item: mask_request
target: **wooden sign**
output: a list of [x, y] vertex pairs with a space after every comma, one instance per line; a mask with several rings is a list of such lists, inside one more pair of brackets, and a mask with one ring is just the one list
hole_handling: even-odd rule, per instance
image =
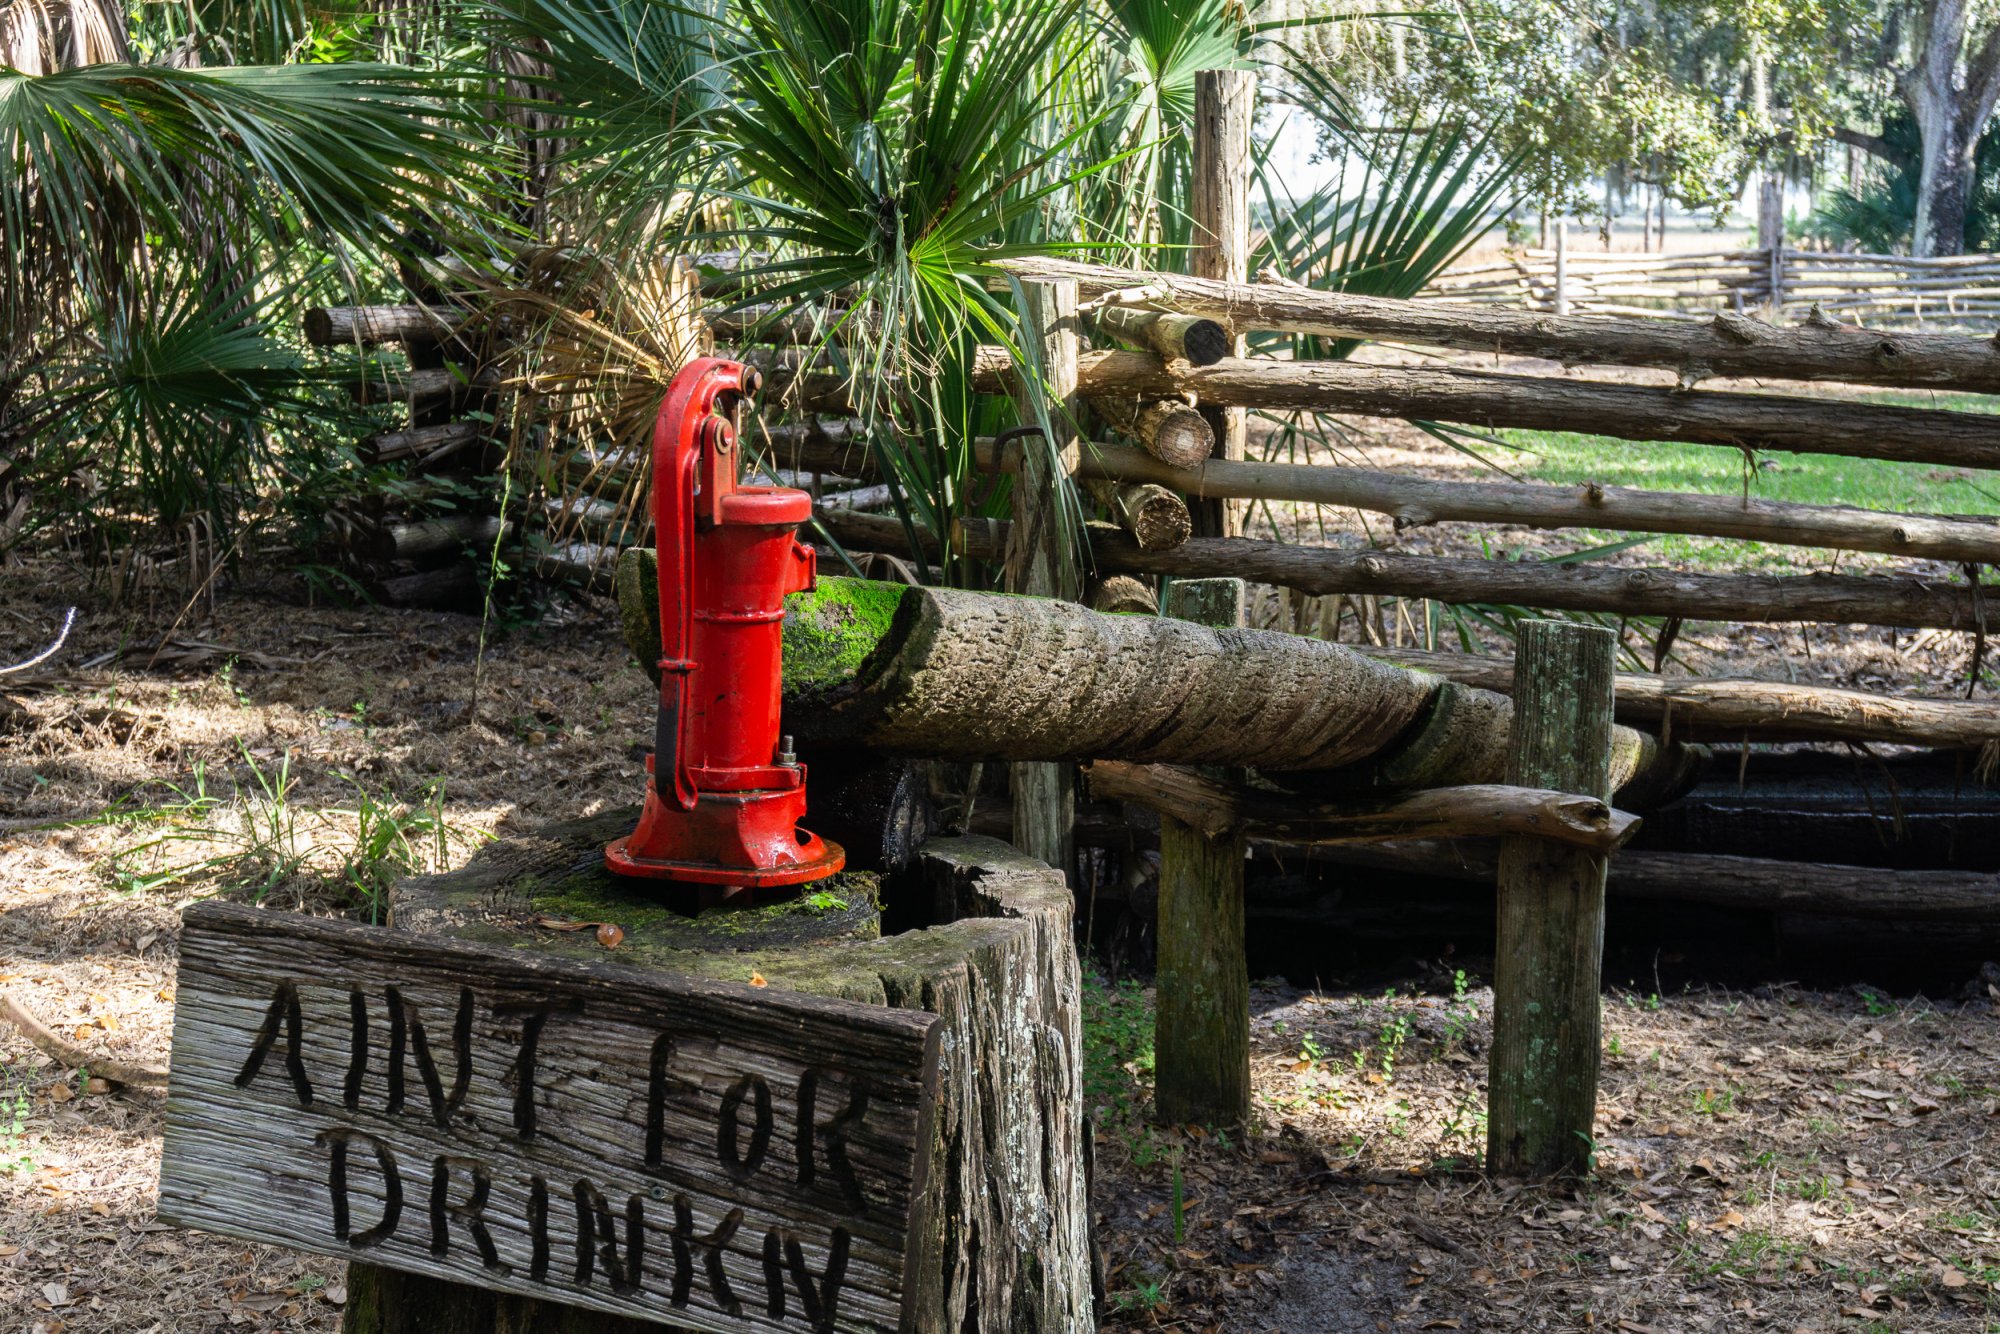
[[179, 1225], [368, 1262], [513, 1293], [708, 1331], [884, 1331], [910, 1328], [904, 1300], [936, 1086], [935, 1015], [460, 944], [378, 928], [221, 905], [201, 905], [185, 914], [159, 1215]]

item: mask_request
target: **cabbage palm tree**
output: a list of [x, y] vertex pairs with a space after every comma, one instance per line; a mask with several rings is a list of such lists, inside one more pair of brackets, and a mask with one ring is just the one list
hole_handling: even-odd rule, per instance
[[[741, 303], [835, 311], [819, 354], [846, 372], [874, 427], [872, 442], [908, 526], [942, 532], [973, 506], [972, 440], [990, 409], [967, 391], [971, 351], [980, 342], [1016, 343], [1013, 301], [988, 289], [1000, 258], [1075, 248], [1075, 188], [1105, 166], [1084, 144], [1104, 108], [1070, 103], [1062, 94], [1083, 50], [1072, 40], [1084, 17], [1084, 0], [741, 0], [725, 12], [699, 13], [667, 0], [496, 0], [503, 39], [547, 62], [549, 88], [560, 90], [571, 172], [601, 216], [572, 234], [612, 267], [653, 264], [663, 247], [740, 249], [764, 257], [743, 272]], [[612, 336], [587, 338], [568, 319], [559, 344], [614, 359], [646, 331], [629, 325]], [[576, 386], [589, 366], [543, 359], [547, 379]], [[1073, 495], [1062, 510], [1079, 518]]]

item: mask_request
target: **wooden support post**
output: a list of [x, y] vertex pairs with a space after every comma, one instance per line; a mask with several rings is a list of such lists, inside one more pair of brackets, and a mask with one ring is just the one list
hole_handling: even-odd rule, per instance
[[[1600, 988], [1607, 856], [1538, 838], [1504, 837], [1499, 857], [1494, 1027], [1489, 1063], [1488, 1171], [1498, 1174], [1546, 1175], [1586, 1170], [1590, 1161], [1601, 1043]], [[1516, 649], [1515, 708], [1506, 779], [1511, 784], [1549, 788], [1609, 801], [1615, 636], [1609, 628], [1550, 621], [1527, 621], [1520, 628]]]
[[[1238, 1123], [1248, 1116], [1250, 1098], [1247, 961], [1244, 934], [1245, 835], [1239, 826], [1213, 838], [1172, 816], [1161, 815], [1157, 940], [1156, 1115], [1163, 1123]], [[1243, 619], [1246, 585], [1239, 579], [1203, 579], [1172, 582], [1164, 598], [1164, 615], [1212, 626], [1239, 626]]]
[[1783, 302], [1783, 256], [1785, 240], [1785, 225], [1782, 174], [1774, 169], [1767, 169], [1759, 184], [1756, 241], [1758, 252], [1756, 285], [1762, 287], [1764, 302], [1774, 315]]
[[[1235, 282], [1247, 281], [1249, 253], [1250, 141], [1256, 82], [1253, 72], [1228, 68], [1197, 73], [1192, 163], [1193, 276]], [[1202, 408], [1214, 433], [1219, 458], [1240, 460], [1245, 457], [1248, 418], [1244, 408]], [[1201, 502], [1192, 518], [1197, 534], [1230, 537], [1241, 533], [1242, 503], [1220, 500]], [[1240, 332], [1232, 338], [1232, 355], [1242, 357], [1246, 345]]]
[[[1016, 379], [1015, 399], [1024, 425], [1045, 414], [1050, 436], [1045, 448], [1028, 440], [1013, 491], [1013, 523], [1005, 562], [1006, 588], [1011, 592], [1075, 601], [1080, 594], [1079, 573], [1062, 521], [1063, 479], [1052, 472], [1052, 464], [1073, 475], [1080, 454], [1074, 421], [1079, 343], [1077, 324], [1078, 286], [1073, 280], [1025, 283], [1027, 337], [1038, 341], [1047, 384], [1035, 386], [1025, 375]], [[1013, 842], [1017, 848], [1059, 870], [1067, 879], [1074, 876], [1075, 772], [1068, 763], [1013, 763], [1010, 773], [1014, 815]]]

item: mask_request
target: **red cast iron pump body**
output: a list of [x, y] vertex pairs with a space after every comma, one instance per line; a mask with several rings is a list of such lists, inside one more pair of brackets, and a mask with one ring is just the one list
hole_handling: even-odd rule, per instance
[[815, 586], [814, 552], [795, 538], [796, 527], [811, 515], [810, 496], [796, 489], [739, 485], [735, 410], [760, 387], [757, 371], [734, 361], [703, 357], [676, 374], [656, 419], [652, 480], [661, 636], [660, 705], [645, 806], [635, 833], [606, 847], [606, 864], [619, 874], [703, 885], [698, 902], [750, 897], [759, 889], [797, 885], [835, 874], [846, 862], [843, 849], [796, 827], [806, 808], [804, 769], [780, 740], [782, 629], [785, 595]]

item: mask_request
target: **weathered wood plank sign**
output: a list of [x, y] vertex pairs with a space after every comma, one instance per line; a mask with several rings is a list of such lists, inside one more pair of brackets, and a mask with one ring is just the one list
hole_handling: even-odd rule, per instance
[[280, 913], [204, 904], [185, 914], [160, 1202], [161, 1218], [183, 1226], [331, 1254], [549, 1300], [708, 1331], [878, 1331], [910, 1328], [905, 1302], [938, 1062], [934, 1015], [610, 966], [562, 961]]

